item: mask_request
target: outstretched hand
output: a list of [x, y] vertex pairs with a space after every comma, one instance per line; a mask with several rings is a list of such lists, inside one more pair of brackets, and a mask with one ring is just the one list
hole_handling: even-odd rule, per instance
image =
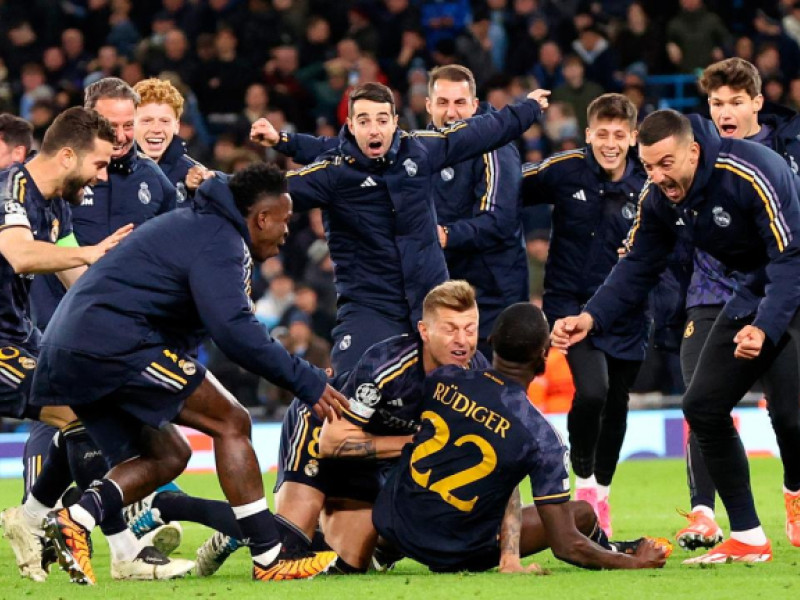
[[594, 324], [592, 317], [587, 313], [582, 313], [576, 316], [571, 316], [556, 320], [551, 333], [551, 343], [554, 348], [566, 353], [569, 347], [579, 342], [585, 338], [591, 330]]
[[551, 93], [551, 90], [541, 89], [537, 89], [530, 92], [526, 98], [536, 100], [539, 104], [542, 110], [546, 110], [548, 108], [549, 104], [548, 98]]
[[87, 264], [92, 265], [110, 250], [121, 242], [134, 228], [134, 224], [128, 224], [121, 227], [113, 233], [95, 245], [86, 247], [87, 253]]
[[326, 384], [324, 391], [312, 408], [312, 411], [319, 419], [333, 421], [340, 418], [343, 409], [349, 408], [349, 402], [345, 396], [333, 388], [330, 384]]

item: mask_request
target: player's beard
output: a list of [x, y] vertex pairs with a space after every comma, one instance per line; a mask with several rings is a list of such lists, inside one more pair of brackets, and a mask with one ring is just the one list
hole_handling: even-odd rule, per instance
[[87, 183], [78, 175], [73, 176], [71, 175], [65, 180], [62, 192], [62, 198], [71, 205], [78, 206], [82, 203], [83, 197], [83, 188]]

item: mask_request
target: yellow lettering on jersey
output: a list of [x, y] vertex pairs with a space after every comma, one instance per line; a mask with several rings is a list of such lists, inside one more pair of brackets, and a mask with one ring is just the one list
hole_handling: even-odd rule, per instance
[[458, 387], [438, 382], [432, 397], [437, 401], [463, 416], [483, 425], [492, 432], [505, 438], [510, 428], [511, 422], [494, 411], [479, 404], [464, 394], [457, 391]]

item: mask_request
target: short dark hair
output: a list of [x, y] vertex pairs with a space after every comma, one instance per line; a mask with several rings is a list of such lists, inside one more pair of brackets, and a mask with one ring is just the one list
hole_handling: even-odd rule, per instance
[[87, 108], [94, 108], [99, 100], [103, 98], [124, 99], [130, 99], [137, 108], [140, 103], [141, 99], [139, 94], [128, 84], [123, 80], [116, 77], [105, 77], [89, 85], [84, 92], [84, 106]]
[[349, 115], [352, 116], [354, 103], [358, 100], [363, 99], [378, 103], [387, 103], [391, 105], [391, 110], [392, 114], [396, 114], [394, 96], [390, 88], [383, 84], [374, 82], [369, 82], [356, 87], [350, 92], [349, 99]]
[[608, 93], [595, 98], [589, 105], [587, 109], [587, 122], [591, 122], [593, 118], [607, 120], [622, 120], [627, 122], [632, 130], [636, 128], [638, 112], [634, 104], [624, 95], [617, 93]]
[[520, 302], [511, 305], [502, 311], [495, 321], [489, 339], [495, 354], [507, 361], [520, 364], [536, 363], [536, 370], [539, 374], [544, 371], [545, 351], [549, 345], [549, 337], [550, 333], [547, 321], [541, 309], [527, 302]]
[[640, 145], [645, 146], [650, 146], [672, 136], [689, 141], [694, 139], [691, 123], [686, 116], [673, 109], [662, 109], [653, 112], [644, 119], [639, 127], [638, 138]]
[[31, 148], [33, 143], [33, 126], [26, 120], [9, 113], [2, 113], [0, 116], [0, 137], [6, 145], [12, 148], [19, 146], [24, 146], [27, 155]]
[[72, 107], [57, 116], [45, 133], [41, 147], [41, 155], [52, 156], [65, 147], [72, 148], [79, 156], [93, 150], [96, 139], [101, 139], [112, 144], [116, 143], [116, 135], [109, 121], [94, 110], [81, 107]]
[[264, 163], [253, 163], [235, 173], [230, 179], [228, 184], [233, 196], [237, 208], [242, 216], [247, 217], [252, 206], [258, 202], [264, 195], [277, 197], [287, 192], [287, 185], [285, 173], [275, 165]]
[[450, 64], [436, 67], [429, 72], [428, 91], [428, 95], [432, 97], [435, 82], [439, 79], [454, 82], [468, 82], [470, 95], [474, 98], [477, 94], [476, 82], [473, 74], [471, 70], [464, 66], [456, 64]]
[[699, 84], [703, 92], [708, 95], [721, 87], [726, 86], [736, 90], [743, 90], [753, 99], [761, 93], [762, 81], [757, 68], [750, 62], [738, 57], [733, 57], [710, 65], [703, 72]]

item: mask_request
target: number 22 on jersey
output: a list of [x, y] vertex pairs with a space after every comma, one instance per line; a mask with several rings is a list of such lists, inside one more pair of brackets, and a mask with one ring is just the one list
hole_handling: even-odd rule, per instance
[[481, 453], [482, 459], [479, 463], [431, 483], [431, 469], [421, 471], [416, 468], [415, 463], [424, 458], [441, 451], [447, 446], [450, 439], [450, 429], [446, 421], [439, 415], [432, 411], [424, 411], [421, 416], [422, 420], [427, 420], [434, 426], [435, 432], [433, 437], [417, 446], [412, 453], [410, 464], [411, 476], [416, 483], [425, 488], [439, 494], [445, 502], [464, 512], [470, 512], [478, 499], [478, 495], [466, 501], [456, 497], [453, 492], [458, 489], [488, 476], [495, 468], [497, 464], [497, 455], [490, 443], [480, 436], [473, 434], [467, 434], [459, 437], [451, 445], [459, 448], [465, 444], [473, 444]]

